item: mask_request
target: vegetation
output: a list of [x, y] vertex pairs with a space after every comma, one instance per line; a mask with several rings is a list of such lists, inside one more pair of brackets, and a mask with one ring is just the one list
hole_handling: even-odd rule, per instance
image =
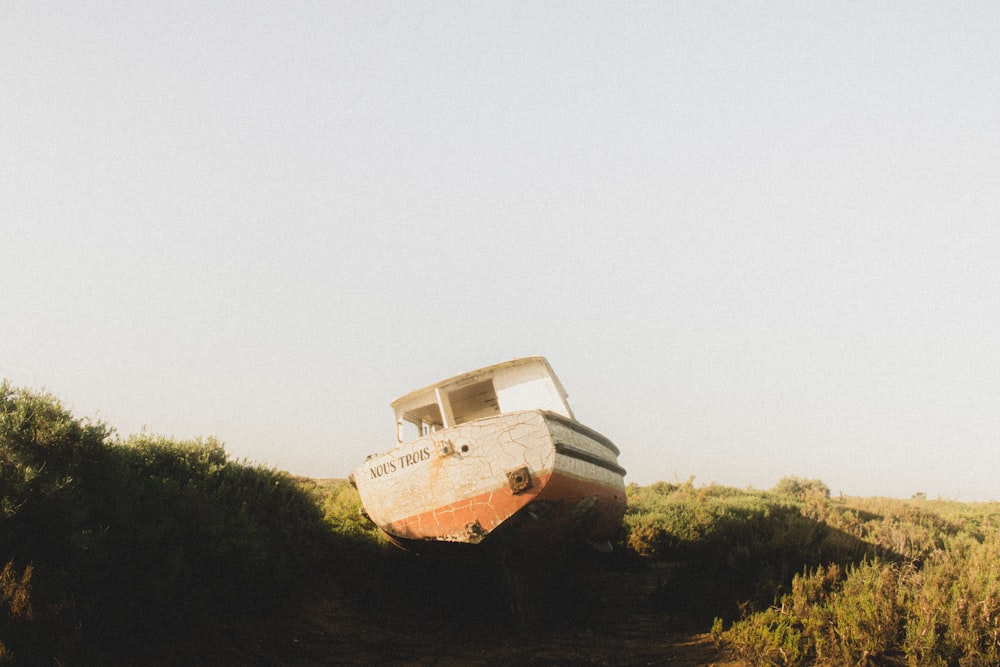
[[144, 434], [117, 441], [106, 424], [73, 418], [54, 397], [0, 384], [0, 658], [40, 664], [73, 658], [90, 662], [114, 658], [114, 653], [161, 641], [222, 617], [266, 612], [280, 607], [334, 544], [320, 508], [293, 478], [284, 473], [230, 461], [217, 440], [177, 442]]
[[843, 665], [848, 664], [968, 667], [1000, 664], [1000, 504], [928, 500], [922, 493], [910, 500], [835, 498], [821, 481], [788, 477], [767, 491], [663, 483], [628, 487], [629, 505], [613, 557], [580, 556], [554, 571], [529, 572], [542, 586], [511, 582], [512, 566], [495, 552], [494, 568], [483, 568], [483, 549], [452, 550], [446, 560], [414, 557], [390, 546], [361, 514], [357, 492], [344, 480], [299, 480], [283, 472], [231, 460], [216, 439], [179, 441], [143, 434], [120, 438], [104, 423], [74, 418], [54, 396], [11, 387], [0, 383], [0, 664], [115, 663], [153, 654], [179, 637], [198, 637], [208, 629], [275, 623], [318, 580], [333, 577], [351, 609], [387, 628], [428, 619], [445, 628], [509, 618], [511, 610], [533, 612], [532, 623], [545, 617], [525, 595], [532, 590], [560, 608], [554, 617], [599, 628], [634, 611], [659, 612], [669, 624], [691, 619], [747, 664], [755, 666]]
[[637, 553], [660, 563], [671, 563], [670, 576], [658, 589], [658, 603], [717, 615], [712, 631], [749, 665], [768, 666], [896, 664], [918, 666], [986, 666], [1000, 663], [1000, 504], [965, 504], [946, 501], [832, 498], [822, 482], [788, 478], [768, 492], [742, 491], [713, 486], [697, 489], [691, 484], [630, 487], [630, 507], [626, 517], [627, 545]]

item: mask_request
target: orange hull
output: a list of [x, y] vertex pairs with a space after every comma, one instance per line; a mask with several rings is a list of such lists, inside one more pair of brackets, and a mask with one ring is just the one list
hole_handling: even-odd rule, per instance
[[620, 524], [625, 508], [625, 490], [555, 472], [532, 481], [538, 490], [532, 494], [512, 495], [508, 488], [502, 488], [389, 523], [382, 529], [391, 536], [406, 540], [434, 540], [443, 535], [467, 535], [471, 543], [487, 536], [485, 526], [496, 527], [508, 522], [507, 533], [516, 532], [529, 542], [564, 542], [575, 537], [598, 546], [612, 539]]

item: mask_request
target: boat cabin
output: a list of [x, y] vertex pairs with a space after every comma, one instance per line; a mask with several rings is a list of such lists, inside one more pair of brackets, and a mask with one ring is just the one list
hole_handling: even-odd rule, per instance
[[547, 410], [575, 420], [567, 401], [566, 393], [545, 357], [529, 357], [513, 360], [466, 373], [412, 392], [394, 401], [391, 405], [395, 413], [398, 442], [407, 442], [443, 429], [479, 419], [522, 410]]

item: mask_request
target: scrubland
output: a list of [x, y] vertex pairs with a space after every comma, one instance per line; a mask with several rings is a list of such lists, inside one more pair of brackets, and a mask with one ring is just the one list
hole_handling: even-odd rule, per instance
[[546, 563], [510, 564], [496, 549], [456, 549], [441, 557], [415, 556], [392, 547], [360, 516], [358, 495], [346, 481], [303, 479], [263, 466], [232, 460], [215, 439], [179, 441], [146, 434], [119, 437], [108, 424], [72, 416], [54, 395], [0, 385], [0, 664], [315, 664], [319, 663], [486, 664], [497, 661], [536, 664], [656, 664], [669, 653], [671, 664], [838, 665], [986, 666], [1000, 663], [1000, 504], [938, 500], [834, 497], [820, 480], [788, 478], [768, 490], [662, 483], [628, 487], [629, 506], [612, 555], [569, 550]]
[[628, 547], [645, 557], [677, 563], [682, 573], [661, 589], [663, 604], [686, 604], [704, 618], [713, 613], [712, 635], [748, 664], [758, 666], [839, 665], [986, 666], [1000, 664], [1000, 506], [996, 503], [959, 503], [946, 500], [832, 497], [819, 480], [785, 479], [771, 491], [743, 491], [713, 486], [697, 489], [690, 485], [658, 485], [632, 489], [626, 530]]

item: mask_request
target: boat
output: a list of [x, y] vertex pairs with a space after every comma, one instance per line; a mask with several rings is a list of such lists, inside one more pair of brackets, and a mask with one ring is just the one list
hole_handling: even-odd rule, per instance
[[369, 456], [350, 476], [359, 493], [364, 513], [397, 545], [419, 551], [421, 546], [434, 543], [478, 544], [498, 540], [522, 545], [546, 547], [580, 541], [606, 552], [620, 527], [626, 504], [624, 483], [625, 469], [618, 464], [619, 449], [607, 437], [577, 421], [567, 401], [566, 392], [545, 357], [536, 356], [515, 359], [462, 374], [409, 393], [390, 403], [396, 419], [396, 447], [386, 452]]

